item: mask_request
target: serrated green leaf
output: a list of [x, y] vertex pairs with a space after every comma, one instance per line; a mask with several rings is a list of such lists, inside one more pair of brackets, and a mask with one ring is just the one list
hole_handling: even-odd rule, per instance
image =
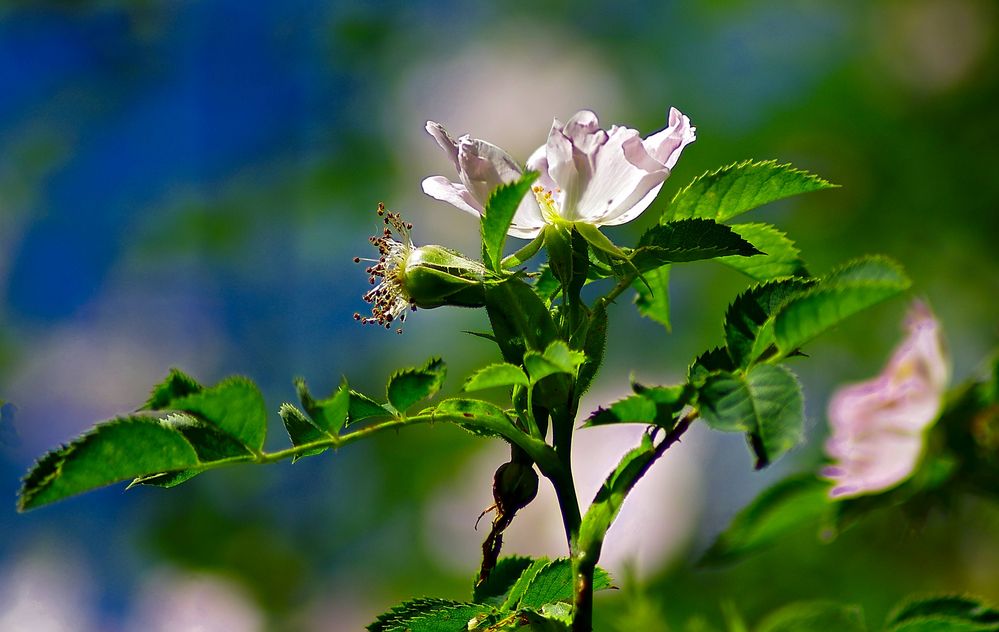
[[[285, 403], [280, 406], [279, 413], [292, 445], [297, 446], [314, 442], [329, 436], [321, 430], [300, 410], [291, 404]], [[326, 451], [329, 447], [319, 447], [293, 457], [293, 463], [302, 457], [316, 455]]]
[[580, 396], [587, 391], [602, 361], [605, 351], [608, 320], [606, 308], [603, 303], [599, 303], [594, 307], [590, 317], [582, 348], [586, 358], [578, 371], [575, 390], [577, 395]]
[[866, 628], [860, 608], [827, 601], [796, 602], [785, 606], [768, 616], [758, 625], [755, 632], [816, 632], [820, 631], [851, 632], [866, 632]]
[[757, 162], [747, 160], [706, 173], [694, 179], [689, 185], [677, 192], [663, 216], [663, 222], [687, 218], [706, 218], [721, 222], [768, 203], [799, 194], [829, 188], [836, 186], [819, 177], [772, 160]]
[[683, 219], [651, 227], [640, 238], [638, 246], [631, 256], [631, 262], [642, 273], [670, 263], [687, 262], [729, 256], [748, 256], [762, 254], [753, 245], [727, 226], [709, 219]]
[[538, 176], [538, 172], [527, 172], [516, 181], [499, 186], [490, 195], [486, 203], [481, 219], [481, 229], [483, 249], [483, 260], [487, 267], [497, 271], [501, 269], [500, 263], [503, 257], [503, 248], [508, 230], [518, 207], [525, 196], [531, 190], [531, 186]]
[[200, 462], [205, 463], [216, 461], [243, 457], [248, 458], [253, 456], [247, 447], [230, 435], [224, 432], [216, 425], [188, 414], [176, 413], [167, 416], [161, 420], [163, 424], [179, 432], [194, 448]]
[[645, 272], [642, 279], [638, 279], [632, 284], [637, 293], [634, 300], [639, 313], [643, 316], [661, 324], [669, 331], [671, 327], [670, 320], [669, 281], [670, 265], [665, 265]]
[[19, 494], [18, 510], [25, 511], [99, 487], [141, 476], [167, 471], [185, 469], [199, 464], [195, 450], [180, 433], [157, 419], [143, 416], [120, 417], [97, 426], [68, 445], [45, 455], [26, 476]]
[[579, 546], [584, 550], [601, 542], [618, 514], [628, 493], [655, 456], [655, 447], [649, 433], [643, 433], [640, 445], [626, 453], [612, 472], [607, 476], [595, 495], [593, 500], [583, 519], [578, 538]]
[[533, 351], [528, 351], [524, 358], [524, 364], [530, 377], [531, 383], [536, 383], [548, 376], [560, 373], [568, 373], [560, 367], [548, 359], [543, 354]]
[[694, 360], [688, 368], [688, 382], [695, 385], [703, 382], [710, 373], [721, 371], [733, 371], [736, 369], [726, 348], [724, 347], [717, 347], [704, 352]]
[[233, 377], [225, 380], [213, 387], [175, 399], [170, 404], [170, 408], [196, 415], [208, 422], [214, 424], [217, 428], [240, 442], [252, 451], [257, 452], [262, 448], [266, 434], [267, 425], [265, 404], [262, 395], [256, 385], [248, 379], [240, 377]]
[[481, 604], [498, 605], [502, 604], [510, 590], [522, 574], [533, 562], [532, 558], [521, 556], [509, 556], [500, 559], [490, 573], [487, 579], [481, 583], [476, 583], [473, 589], [473, 602]]
[[518, 278], [514, 277], [502, 283], [487, 287], [485, 296], [488, 316], [499, 347], [506, 362], [519, 365], [528, 350], [542, 352], [550, 343], [558, 338], [558, 332], [547, 306], [531, 287]]
[[350, 388], [349, 393], [348, 418], [346, 426], [369, 418], [389, 416], [391, 414], [383, 405], [379, 404], [371, 398]]
[[581, 366], [586, 359], [585, 353], [572, 349], [563, 340], [557, 340], [548, 345], [544, 352], [544, 357], [556, 366], [563, 372], [570, 373], [575, 373], [579, 366]]
[[949, 595], [917, 599], [906, 602], [897, 608], [889, 618], [888, 625], [896, 625], [909, 620], [929, 617], [950, 619], [979, 624], [991, 624], [993, 630], [999, 629], [999, 610], [990, 606], [981, 600], [970, 596]]
[[744, 373], [717, 373], [709, 375], [698, 390], [698, 404], [702, 419], [716, 430], [746, 432], [752, 449], [757, 458], [756, 468], [766, 466], [798, 443], [802, 432], [804, 416], [803, 400], [799, 383], [792, 373], [783, 367], [772, 365], [756, 365]]
[[[546, 563], [539, 567], [528, 582], [515, 607], [517, 609], [534, 609], [539, 610], [544, 606], [558, 602], [571, 601], [573, 597], [573, 588], [574, 584], [571, 561], [565, 558], [560, 558]], [[593, 583], [593, 590], [598, 591], [611, 587], [610, 575], [598, 567], [594, 572]]]
[[634, 394], [614, 402], [608, 408], [600, 407], [594, 411], [584, 423], [582, 427], [589, 427], [620, 423], [634, 423], [653, 424], [657, 414], [657, 408], [655, 402], [640, 394]]
[[387, 385], [387, 398], [389, 402], [400, 414], [404, 414], [411, 406], [418, 402], [431, 397], [438, 392], [443, 383], [446, 373], [446, 366], [440, 358], [431, 358], [423, 367], [400, 370], [391, 376]]
[[500, 608], [503, 611], [513, 611], [518, 609], [517, 607], [533, 580], [542, 569], [550, 563], [549, 558], [539, 558], [534, 560], [526, 567], [508, 592], [505, 600]]
[[748, 256], [734, 256], [720, 257], [718, 261], [743, 273], [757, 281], [765, 281], [781, 277], [800, 276], [807, 276], [807, 270], [797, 247], [785, 234], [772, 225], [766, 224], [754, 223], [732, 225], [731, 229], [750, 243], [763, 254]]
[[344, 379], [332, 396], [318, 401], [313, 398], [304, 379], [298, 378], [294, 382], [301, 404], [309, 418], [310, 423], [327, 436], [336, 436], [346, 424], [350, 408], [351, 393], [347, 383]]
[[647, 386], [633, 382], [632, 387], [634, 392], [645, 397], [653, 402], [656, 407], [656, 414], [653, 424], [669, 429], [674, 427], [677, 415], [690, 402], [696, 391], [690, 384], [684, 384], [668, 386]]
[[736, 515], [728, 527], [718, 537], [699, 562], [705, 565], [717, 565], [735, 562], [745, 556], [776, 543], [790, 532], [808, 525], [817, 525], [819, 521], [830, 509], [829, 484], [810, 473], [786, 479], [766, 489]]
[[540, 298], [545, 301], [551, 301], [554, 296], [558, 293], [561, 287], [559, 281], [552, 271], [548, 264], [544, 263], [539, 268], [533, 284], [533, 288]]
[[928, 616], [910, 619], [888, 628], [886, 632], [997, 632], [999, 626], [993, 623], [980, 623], [940, 616]]
[[193, 378], [176, 368], [172, 368], [165, 380], [153, 388], [149, 398], [142, 409], [147, 410], [162, 410], [170, 408], [171, 401], [202, 391], [203, 387]]
[[171, 472], [164, 472], [147, 476], [136, 477], [128, 486], [129, 489], [136, 485], [151, 486], [163, 488], [171, 488], [181, 484], [187, 481], [203, 472], [203, 468], [193, 468]]
[[484, 436], [504, 436], [513, 426], [513, 422], [503, 409], [493, 404], [479, 400], [463, 398], [452, 398], [440, 402], [433, 410], [434, 415], [445, 415], [454, 417], [453, 421], [473, 434]]
[[477, 371], [466, 380], [463, 390], [468, 391], [479, 390], [503, 386], [519, 385], [528, 386], [528, 377], [520, 367], [507, 363], [499, 363], [487, 366]]
[[378, 617], [375, 622], [366, 627], [369, 632], [466, 632], [472, 619], [489, 613], [493, 610], [486, 606], [440, 599], [421, 598], [405, 602]]
[[848, 263], [832, 273], [811, 289], [787, 301], [775, 317], [774, 332], [777, 348], [785, 355], [791, 353], [813, 338], [854, 314], [905, 291], [911, 283], [898, 264], [884, 257], [866, 257]]
[[758, 357], [753, 352], [757, 347], [757, 338], [762, 328], [789, 300], [805, 291], [813, 284], [812, 280], [792, 278], [757, 285], [739, 295], [726, 312], [724, 327], [727, 350], [735, 366], [745, 368]]

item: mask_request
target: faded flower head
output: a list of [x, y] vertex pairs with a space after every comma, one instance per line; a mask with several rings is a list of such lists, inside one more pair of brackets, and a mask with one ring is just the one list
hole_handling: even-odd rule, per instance
[[827, 411], [833, 433], [825, 445], [827, 454], [837, 461], [821, 473], [836, 483], [829, 495], [835, 499], [879, 492], [893, 487], [912, 475], [922, 451], [925, 431], [939, 415], [949, 375], [947, 360], [942, 345], [939, 324], [924, 303], [914, 302], [906, 319], [907, 337], [895, 351], [885, 369], [873, 379], [842, 388], [834, 394]]
[[[370, 237], [369, 241], [378, 249], [379, 257], [375, 259], [354, 257], [355, 263], [368, 262], [372, 264], [364, 270], [369, 274], [369, 283], [374, 287], [363, 295], [363, 300], [372, 305], [372, 316], [364, 316], [355, 312], [354, 319], [364, 324], [375, 324], [390, 329], [394, 321], [405, 322], [407, 311], [449, 305], [474, 307], [483, 305], [483, 285], [492, 275], [482, 264], [468, 259], [456, 252], [441, 246], [431, 245], [415, 247], [411, 238], [412, 224], [404, 221], [399, 213], [387, 211], [383, 204], [379, 204], [377, 211], [385, 226], [381, 234]], [[400, 326], [396, 333], [403, 333]]]
[[[593, 111], [581, 110], [565, 123], [555, 119], [546, 142], [527, 159], [526, 168], [539, 173], [533, 196], [524, 197], [513, 219], [508, 234], [522, 238], [535, 238], [546, 225], [581, 222], [598, 226], [623, 224], [636, 218], [651, 204], [676, 163], [684, 147], [695, 140], [695, 129], [685, 115], [671, 107], [668, 127], [643, 139], [636, 130], [618, 125], [604, 131]], [[503, 149], [465, 134], [456, 140], [438, 123], [429, 121], [426, 128], [451, 159], [458, 173], [459, 181], [454, 183], [442, 175], [424, 179], [423, 189], [429, 195], [475, 215], [481, 215], [489, 195], [498, 186], [519, 179], [523, 172], [519, 164]]]

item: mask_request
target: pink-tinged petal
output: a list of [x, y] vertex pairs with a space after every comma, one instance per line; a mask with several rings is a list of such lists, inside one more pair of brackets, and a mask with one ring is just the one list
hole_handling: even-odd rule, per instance
[[466, 189], [483, 205], [496, 187], [519, 179], [522, 173], [520, 167], [506, 151], [490, 143], [464, 135], [457, 140], [458, 154], [459, 176]]
[[434, 176], [423, 179], [422, 186], [424, 192], [434, 198], [452, 205], [462, 210], [480, 217], [484, 209], [482, 205], [462, 184], [451, 182], [443, 176]]
[[599, 127], [599, 121], [593, 112], [586, 110], [579, 111], [564, 125], [556, 119], [550, 132], [547, 147], [547, 158], [550, 176], [557, 186], [551, 191], [556, 192], [562, 217], [568, 221], [585, 220], [585, 215], [580, 211], [581, 205], [580, 201], [596, 173], [598, 156], [609, 139], [609, 135]]
[[427, 121], [426, 126], [427, 132], [435, 139], [438, 144], [445, 152], [451, 160], [456, 170], [459, 169], [457, 142], [451, 137], [442, 125], [433, 121]]
[[597, 153], [594, 166], [594, 175], [578, 204], [577, 214], [582, 220], [599, 225], [614, 225], [634, 218], [647, 208], [648, 204], [642, 207], [636, 206], [654, 189], [661, 185], [668, 173], [664, 166], [652, 159], [644, 149], [637, 130], [616, 126], [611, 128], [608, 140]]
[[563, 133], [569, 140], [577, 151], [583, 155], [590, 157], [594, 156], [599, 148], [608, 140], [608, 134], [600, 126], [596, 114], [588, 110], [581, 110], [568, 120], [563, 129]]
[[547, 145], [542, 145], [530, 155], [526, 163], [526, 169], [530, 171], [536, 171], [539, 175], [535, 184], [548, 191], [555, 191], [558, 187], [549, 173], [549, 165], [547, 157]]
[[837, 468], [826, 468], [822, 474], [836, 483], [829, 495], [834, 498], [842, 498], [880, 492], [893, 488], [907, 479], [914, 469], [922, 452], [923, 442], [920, 436], [884, 433], [871, 438], [863, 452], [856, 452], [848, 459], [840, 463]]
[[682, 151], [685, 146], [696, 140], [696, 128], [690, 125], [690, 119], [675, 108], [671, 108], [669, 114], [668, 127], [646, 138], [644, 144], [649, 154], [668, 168], [672, 170], [679, 158]]
[[825, 445], [826, 454], [837, 460], [834, 466], [823, 471], [824, 475], [840, 483], [830, 493], [834, 498], [879, 492], [899, 484], [911, 475], [918, 462], [923, 443], [923, 433], [939, 415], [948, 378], [947, 362], [940, 339], [939, 325], [926, 307], [918, 303], [911, 309], [907, 324], [909, 334], [896, 350], [882, 372], [871, 380], [839, 389], [831, 399], [828, 412], [832, 433]]

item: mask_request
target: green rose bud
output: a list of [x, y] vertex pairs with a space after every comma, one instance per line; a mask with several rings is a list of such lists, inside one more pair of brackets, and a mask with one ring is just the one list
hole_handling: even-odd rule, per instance
[[[378, 248], [380, 256], [367, 268], [370, 283], [376, 286], [363, 296], [364, 301], [372, 304], [372, 315], [368, 318], [355, 313], [354, 318], [365, 324], [375, 324], [390, 328], [394, 320], [404, 321], [406, 312], [418, 308], [431, 308], [447, 305], [469, 307], [480, 307], [484, 305], [484, 289], [487, 282], [500, 280], [499, 276], [484, 267], [481, 263], [469, 259], [457, 252], [441, 246], [434, 245], [415, 247], [410, 237], [411, 224], [404, 222], [398, 213], [388, 212], [380, 203], [378, 211], [386, 226], [381, 235], [371, 237], [369, 241]], [[355, 257], [355, 263], [363, 260], [359, 257]]]

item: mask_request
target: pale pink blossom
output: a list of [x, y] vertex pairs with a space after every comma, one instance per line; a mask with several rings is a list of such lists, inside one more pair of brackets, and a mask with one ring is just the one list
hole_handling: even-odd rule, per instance
[[[525, 169], [539, 172], [532, 196], [526, 196], [516, 212], [508, 234], [522, 238], [535, 238], [547, 224], [581, 222], [598, 226], [623, 224], [636, 218], [651, 204], [675, 165], [684, 147], [695, 140], [695, 129], [685, 115], [671, 107], [668, 127], [643, 139], [636, 130], [618, 125], [604, 131], [593, 112], [583, 109], [565, 123], [555, 120], [546, 142], [528, 158]], [[459, 180], [454, 182], [443, 176], [433, 176], [423, 180], [423, 190], [429, 195], [475, 215], [482, 215], [487, 198], [497, 186], [517, 180], [524, 173], [521, 167], [504, 149], [465, 134], [456, 140], [440, 124], [430, 121], [426, 129], [448, 155], [457, 170]]]
[[844, 387], [834, 394], [827, 411], [833, 433], [825, 445], [827, 454], [837, 462], [823, 470], [823, 475], [836, 483], [829, 495], [836, 499], [885, 491], [906, 480], [913, 472], [922, 453], [925, 432], [939, 416], [949, 375], [947, 360], [942, 345], [939, 324], [924, 303], [916, 302], [910, 309], [906, 322], [908, 336], [896, 350], [882, 373], [868, 381]]

